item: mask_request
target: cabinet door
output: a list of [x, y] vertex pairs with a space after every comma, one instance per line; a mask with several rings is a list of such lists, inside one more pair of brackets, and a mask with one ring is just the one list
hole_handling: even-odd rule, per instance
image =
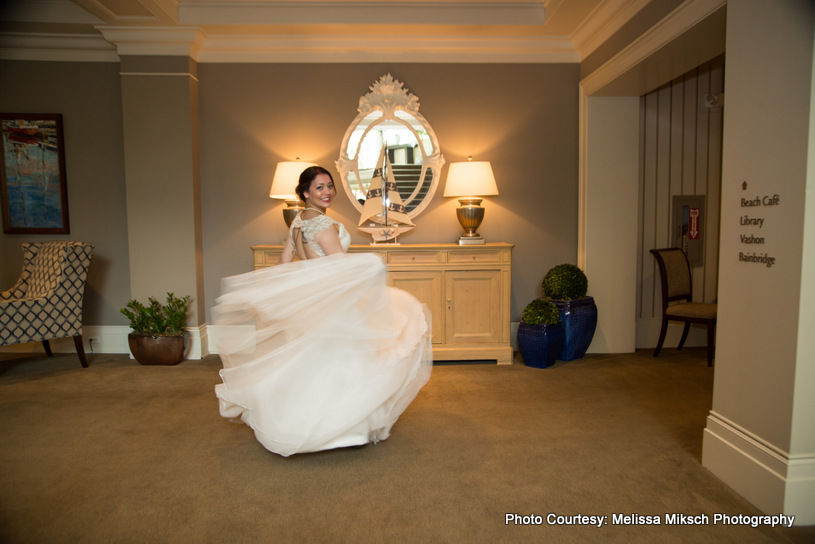
[[501, 302], [501, 270], [468, 270], [466, 271], [447, 271], [445, 285], [446, 321], [446, 344], [467, 343], [495, 343], [501, 340], [502, 307]]
[[442, 290], [442, 271], [401, 271], [401, 272], [388, 272], [389, 284], [406, 291], [428, 306], [431, 312], [432, 326], [432, 343], [437, 344], [444, 343], [444, 318]]

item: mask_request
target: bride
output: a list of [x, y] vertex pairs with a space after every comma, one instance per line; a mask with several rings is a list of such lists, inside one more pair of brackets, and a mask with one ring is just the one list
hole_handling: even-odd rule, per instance
[[215, 387], [222, 417], [243, 421], [253, 429], [258, 440], [266, 449], [284, 456], [377, 442], [387, 438], [395, 422], [429, 379], [432, 366], [429, 312], [412, 295], [386, 285], [386, 269], [380, 258], [373, 253], [346, 254], [351, 239], [344, 226], [325, 215], [336, 193], [331, 173], [318, 165], [302, 171], [296, 193], [307, 207], [293, 220], [279, 265], [222, 280], [222, 294], [213, 309], [216, 325], [230, 325], [230, 336], [218, 344], [224, 368], [219, 372], [223, 382]]

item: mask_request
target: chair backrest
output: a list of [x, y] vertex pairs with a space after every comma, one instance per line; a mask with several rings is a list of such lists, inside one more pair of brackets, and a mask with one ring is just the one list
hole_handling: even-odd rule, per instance
[[3, 291], [1, 296], [2, 300], [9, 300], [27, 298], [30, 296], [32, 278], [35, 268], [34, 262], [38, 255], [43, 242], [23, 242], [21, 245], [23, 253], [23, 259], [22, 270], [19, 278], [15, 284], [8, 291]]
[[40, 298], [52, 292], [58, 284], [64, 259], [64, 248], [60, 242], [50, 242], [48, 243], [29, 243], [30, 246], [39, 245], [36, 249], [29, 247], [29, 251], [35, 253], [30, 262], [30, 275], [28, 279], [27, 298]]
[[649, 251], [654, 255], [660, 270], [663, 304], [664, 308], [670, 302], [678, 300], [691, 300], [692, 292], [692, 285], [690, 267], [687, 257], [683, 250], [679, 248], [662, 248]]
[[78, 294], [81, 301], [93, 247], [85, 243], [72, 241], [59, 241], [57, 242], [31, 242], [23, 243], [24, 259], [24, 265], [20, 283], [26, 283], [25, 292], [25, 298], [41, 298], [53, 293], [58, 287], [68, 292], [80, 290]]

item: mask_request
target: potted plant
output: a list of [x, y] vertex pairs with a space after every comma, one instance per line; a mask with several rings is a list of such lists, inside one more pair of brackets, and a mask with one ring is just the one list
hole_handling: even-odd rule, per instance
[[145, 305], [134, 299], [119, 311], [129, 319], [132, 331], [128, 336], [129, 347], [134, 358], [142, 365], [174, 365], [182, 360], [184, 352], [184, 334], [186, 330], [186, 321], [190, 296], [179, 298], [169, 291], [164, 305], [152, 297], [148, 297], [149, 304]]
[[523, 311], [517, 334], [518, 347], [524, 361], [525, 365], [537, 368], [546, 368], [555, 363], [561, 351], [564, 339], [564, 330], [562, 326], [558, 309], [551, 301], [543, 299], [536, 299], [529, 303]]
[[545, 297], [553, 302], [559, 311], [564, 330], [564, 343], [559, 359], [565, 361], [569, 361], [583, 357], [593, 338], [597, 322], [597, 308], [592, 296], [587, 296], [588, 280], [584, 272], [577, 266], [570, 264], [561, 264], [550, 269], [545, 276], [542, 283], [543, 292]]

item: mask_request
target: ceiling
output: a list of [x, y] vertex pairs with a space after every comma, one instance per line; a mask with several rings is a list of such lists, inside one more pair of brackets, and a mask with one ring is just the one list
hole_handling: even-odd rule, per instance
[[113, 61], [126, 54], [170, 55], [187, 54], [201, 62], [375, 62], [579, 62], [652, 0], [229, 0], [0, 0], [0, 58], [27, 60], [64, 60]]

